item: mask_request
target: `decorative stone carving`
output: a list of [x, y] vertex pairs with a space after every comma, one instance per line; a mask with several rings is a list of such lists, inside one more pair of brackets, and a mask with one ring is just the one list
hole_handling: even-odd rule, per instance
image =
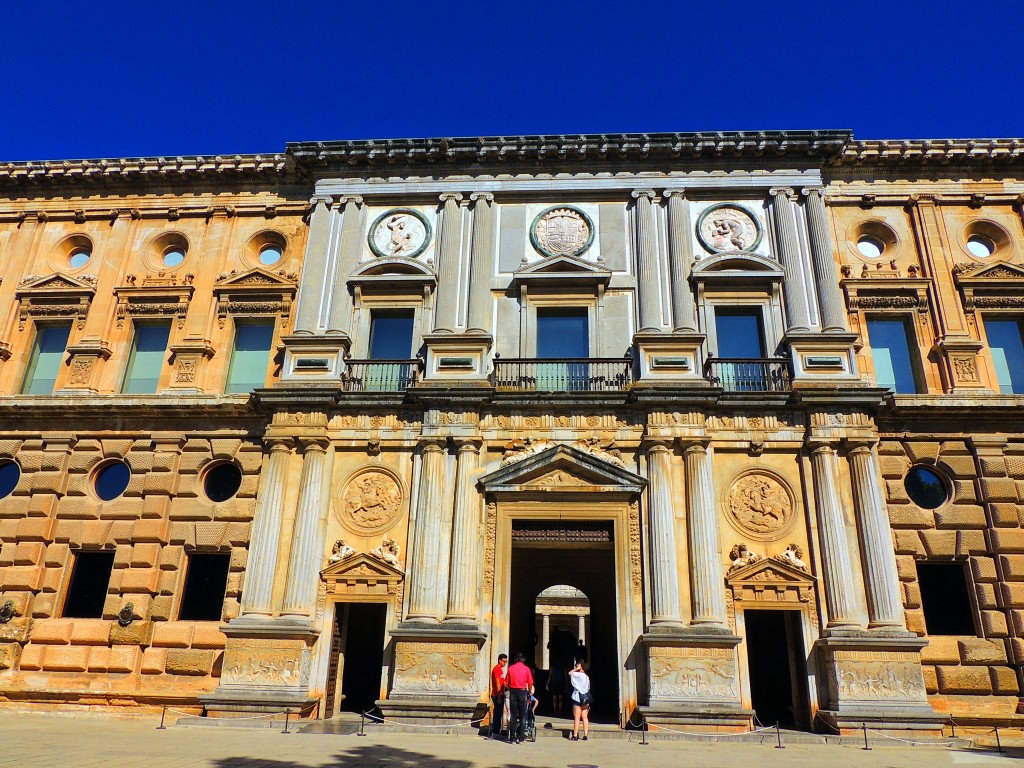
[[536, 250], [547, 257], [568, 256], [576, 257], [588, 250], [594, 240], [594, 225], [584, 212], [572, 206], [554, 206], [543, 211], [535, 218], [531, 231], [531, 242]]
[[71, 371], [69, 381], [70, 385], [75, 386], [82, 386], [87, 385], [90, 381], [95, 358], [91, 357], [80, 357], [74, 357], [71, 363]]
[[414, 258], [422, 254], [429, 244], [431, 237], [431, 226], [426, 217], [420, 212], [413, 209], [403, 208], [388, 211], [380, 215], [371, 225], [368, 236], [368, 244], [374, 254], [379, 257], [386, 258], [397, 257]]
[[518, 438], [511, 441], [505, 445], [505, 452], [500, 466], [503, 467], [522, 460], [550, 448], [553, 444], [549, 441], [545, 439], [536, 439], [529, 436], [525, 438]]
[[738, 680], [734, 650], [721, 648], [653, 647], [650, 651], [650, 684], [652, 697], [665, 700], [724, 698], [733, 699], [738, 696]]
[[488, 502], [486, 509], [485, 540], [483, 584], [485, 596], [489, 596], [494, 584], [495, 555], [497, 517], [497, 505], [493, 502]]
[[382, 532], [392, 526], [396, 521], [401, 510], [403, 499], [402, 489], [396, 479], [388, 473], [378, 470], [369, 470], [359, 474], [350, 480], [342, 493], [340, 509], [341, 520], [345, 527], [359, 534], [366, 535]]
[[402, 565], [399, 559], [401, 552], [400, 545], [392, 538], [385, 538], [383, 543], [369, 552], [370, 555], [379, 559], [397, 569], [402, 571]]
[[395, 656], [395, 692], [417, 692], [468, 693], [475, 692], [475, 680], [477, 657], [477, 649], [475, 645], [459, 643], [415, 643], [399, 642]]
[[795, 518], [792, 498], [786, 488], [775, 476], [758, 471], [742, 475], [732, 484], [726, 499], [726, 512], [731, 523], [740, 531], [756, 539], [763, 540], [771, 540], [777, 538], [790, 527]]
[[734, 545], [730, 552], [730, 558], [731, 562], [728, 573], [730, 573], [738, 569], [762, 560], [762, 556], [750, 551], [745, 543], [739, 543]]
[[610, 441], [606, 446], [601, 446], [601, 440], [595, 436], [578, 440], [571, 445], [578, 449], [617, 466], [625, 466], [619, 450], [615, 445], [615, 440]]
[[134, 620], [134, 612], [135, 608], [133, 602], [128, 601], [120, 610], [117, 617], [117, 622], [119, 626], [124, 627], [130, 626]]
[[643, 580], [639, 504], [635, 500], [629, 504], [629, 516], [628, 523], [629, 535], [630, 569], [631, 582], [633, 593], [638, 600], [642, 598], [643, 588]]
[[333, 544], [332, 553], [328, 560], [329, 563], [336, 563], [356, 554], [356, 550], [345, 542], [343, 539], [339, 539]]
[[958, 381], [969, 382], [978, 382], [978, 376], [975, 362], [973, 359], [964, 357], [953, 357], [952, 361], [956, 377]]
[[803, 571], [807, 572], [808, 568], [806, 564], [802, 559], [802, 549], [798, 544], [790, 543], [784, 551], [775, 557], [775, 559], [788, 564]]
[[759, 247], [763, 234], [760, 224], [756, 218], [743, 207], [728, 202], [711, 206], [702, 213], [697, 224], [697, 233], [702, 246], [712, 253], [734, 252], [738, 251], [751, 252]]
[[865, 701], [907, 700], [914, 701], [924, 700], [926, 696], [920, 665], [914, 654], [895, 652], [837, 651], [833, 654], [835, 661], [839, 698], [848, 700]]

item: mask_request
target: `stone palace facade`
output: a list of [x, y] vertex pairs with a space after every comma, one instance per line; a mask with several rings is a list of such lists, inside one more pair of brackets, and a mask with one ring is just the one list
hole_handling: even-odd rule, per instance
[[219, 716], [289, 710], [311, 718], [373, 708], [401, 721], [462, 723], [484, 712], [489, 668], [498, 654], [520, 652], [551, 667], [553, 636], [587, 643], [599, 718], [741, 731], [755, 721], [823, 731], [861, 727], [933, 731], [950, 722], [1020, 722], [1024, 638], [1024, 141], [858, 141], [842, 130], [293, 143], [280, 155], [10, 163], [0, 166], [0, 697], [9, 707], [174, 706]]

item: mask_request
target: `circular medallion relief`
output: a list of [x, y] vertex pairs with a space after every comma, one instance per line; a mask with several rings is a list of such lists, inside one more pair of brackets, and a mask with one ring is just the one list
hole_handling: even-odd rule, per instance
[[385, 531], [395, 523], [401, 511], [403, 496], [402, 490], [396, 479], [388, 473], [377, 470], [368, 470], [358, 474], [348, 482], [342, 493], [340, 507], [340, 517], [344, 526], [355, 533], [369, 535]]
[[745, 209], [737, 205], [728, 203], [721, 203], [711, 206], [702, 213], [697, 224], [697, 234], [702, 245], [713, 253], [734, 252], [739, 251], [754, 252], [762, 240], [762, 230], [756, 218]]
[[588, 250], [594, 240], [594, 227], [589, 217], [582, 211], [572, 206], [554, 206], [543, 211], [535, 218], [531, 231], [531, 243], [537, 251], [548, 257], [561, 256], [578, 256]]
[[371, 225], [368, 236], [369, 246], [375, 255], [386, 258], [395, 257], [414, 258], [422, 253], [428, 246], [431, 238], [431, 229], [429, 221], [421, 212], [413, 209], [394, 209], [381, 214]]
[[738, 477], [729, 489], [726, 499], [726, 511], [730, 521], [739, 531], [755, 539], [771, 540], [781, 537], [792, 525], [795, 519], [792, 497], [784, 485], [772, 475], [762, 472], [751, 472]]

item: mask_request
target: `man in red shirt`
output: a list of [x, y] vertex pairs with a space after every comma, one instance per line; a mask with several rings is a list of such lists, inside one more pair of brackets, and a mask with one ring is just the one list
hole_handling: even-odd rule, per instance
[[505, 654], [500, 654], [497, 663], [491, 670], [490, 685], [490, 696], [492, 703], [491, 725], [490, 734], [492, 739], [500, 736], [505, 706], [506, 668], [509, 657]]
[[510, 720], [509, 743], [523, 743], [525, 726], [530, 697], [534, 691], [534, 679], [531, 671], [525, 663], [525, 655], [517, 652], [514, 663], [508, 668], [506, 675], [506, 685], [510, 693]]

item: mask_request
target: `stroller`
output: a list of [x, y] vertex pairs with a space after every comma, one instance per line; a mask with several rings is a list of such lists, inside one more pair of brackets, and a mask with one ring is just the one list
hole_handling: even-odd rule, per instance
[[536, 717], [535, 712], [538, 702], [536, 696], [530, 696], [526, 716], [523, 735], [525, 739], [536, 743], [537, 735]]

